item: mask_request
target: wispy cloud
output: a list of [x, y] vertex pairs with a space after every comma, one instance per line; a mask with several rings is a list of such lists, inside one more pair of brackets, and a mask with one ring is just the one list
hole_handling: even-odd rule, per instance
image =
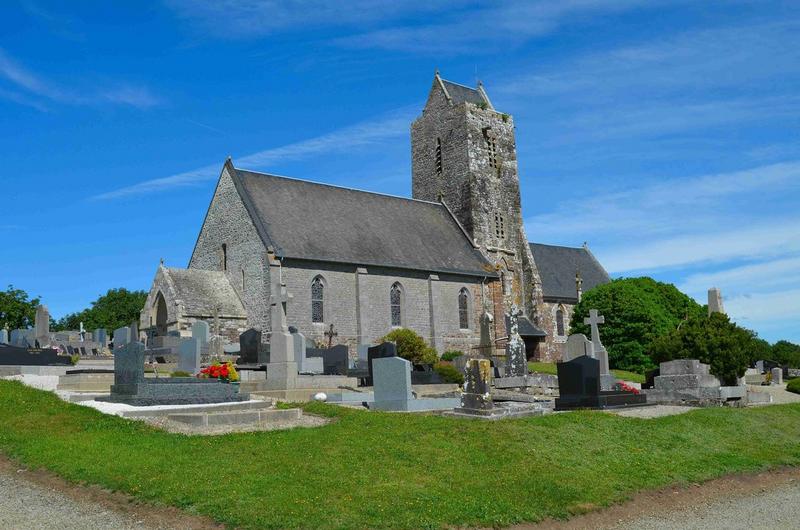
[[580, 20], [584, 21], [595, 15], [620, 13], [635, 9], [652, 7], [663, 3], [655, 0], [506, 0], [485, 4], [480, 8], [467, 11], [453, 10], [438, 18], [436, 24], [418, 25], [401, 25], [337, 39], [335, 43], [346, 46], [364, 48], [378, 48], [411, 52], [434, 52], [440, 55], [451, 55], [485, 53], [521, 44], [531, 39], [551, 34], [568, 23]]
[[800, 256], [792, 256], [773, 260], [739, 266], [711, 272], [700, 272], [689, 275], [680, 285], [682, 291], [693, 294], [705, 292], [710, 286], [718, 286], [735, 293], [746, 295], [755, 291], [761, 291], [778, 288], [787, 285], [800, 285]]
[[[323, 154], [348, 152], [369, 145], [373, 145], [408, 134], [408, 125], [414, 115], [415, 107], [404, 107], [374, 120], [359, 123], [316, 137], [286, 145], [268, 149], [236, 158], [235, 163], [239, 166], [254, 169], [264, 169], [277, 164], [304, 159]], [[149, 180], [93, 196], [92, 200], [107, 200], [184, 187], [196, 186], [217, 178], [221, 165], [217, 163], [166, 177]]]
[[[25, 92], [28, 101], [35, 97], [42, 98], [51, 102], [73, 105], [87, 105], [114, 104], [130, 106], [140, 108], [149, 108], [161, 103], [160, 99], [153, 94], [147, 87], [137, 86], [121, 83], [113, 83], [108, 86], [86, 92], [80, 92], [75, 89], [59, 85], [40, 76], [27, 69], [14, 59], [4, 50], [0, 47], [0, 76]], [[18, 102], [26, 104], [17, 97]], [[40, 102], [36, 106], [44, 107]]]
[[466, 0], [450, 0], [439, 2], [420, 2], [413, 0], [351, 0], [347, 2], [332, 2], [325, 0], [167, 0], [166, 4], [175, 11], [178, 16], [203, 30], [218, 37], [230, 39], [252, 38], [316, 27], [337, 27], [370, 24], [406, 17], [410, 14], [449, 10], [470, 3]]

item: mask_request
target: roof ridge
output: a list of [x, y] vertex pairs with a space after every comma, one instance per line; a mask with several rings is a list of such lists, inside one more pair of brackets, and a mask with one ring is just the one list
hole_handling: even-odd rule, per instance
[[321, 186], [329, 187], [349, 191], [403, 200], [440, 206], [442, 205], [438, 202], [425, 200], [379, 192], [372, 191], [339, 185], [321, 182], [271, 173], [266, 173], [247, 169], [235, 168], [237, 171], [241, 171], [251, 173], [258, 175], [288, 180]]
[[443, 82], [449, 83], [455, 85], [472, 90], [477, 92], [479, 90], [476, 88], [474, 88], [467, 85], [452, 81], [446, 80], [448, 79], [441, 78]]
[[529, 242], [529, 245], [535, 245], [552, 247], [557, 248], [562, 248], [576, 250], [587, 250], [585, 247], [581, 246], [577, 247], [561, 245], [549, 244], [543, 243]]

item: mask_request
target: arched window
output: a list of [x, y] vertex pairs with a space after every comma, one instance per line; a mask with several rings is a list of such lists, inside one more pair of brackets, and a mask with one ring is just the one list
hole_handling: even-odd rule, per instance
[[556, 331], [558, 336], [564, 336], [565, 334], [564, 311], [560, 307], [556, 312]]
[[222, 244], [221, 249], [221, 259], [222, 263], [221, 263], [223, 271], [227, 271], [227, 246], [226, 244]]
[[311, 289], [312, 322], [316, 323], [320, 323], [324, 322], [324, 284], [320, 276], [316, 276], [312, 282]]
[[459, 327], [462, 329], [469, 329], [469, 294], [467, 288], [463, 288], [459, 292], [458, 299]]
[[391, 288], [390, 293], [390, 300], [391, 322], [392, 326], [402, 326], [402, 288], [399, 283], [394, 283]]

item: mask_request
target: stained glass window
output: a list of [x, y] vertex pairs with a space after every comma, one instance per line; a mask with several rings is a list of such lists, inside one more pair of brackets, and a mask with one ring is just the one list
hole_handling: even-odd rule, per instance
[[401, 314], [402, 291], [399, 284], [397, 283], [392, 285], [390, 292], [391, 326], [401, 326], [402, 319]]
[[312, 282], [311, 287], [312, 317], [312, 322], [316, 323], [320, 323], [324, 322], [324, 285], [320, 277], [316, 277]]
[[459, 321], [459, 325], [461, 329], [469, 329], [469, 322], [468, 299], [468, 293], [466, 288], [462, 288], [459, 293], [458, 298]]

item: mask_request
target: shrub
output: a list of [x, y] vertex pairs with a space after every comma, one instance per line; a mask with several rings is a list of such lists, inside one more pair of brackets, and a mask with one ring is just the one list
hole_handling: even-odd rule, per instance
[[789, 365], [790, 368], [800, 368], [800, 345], [784, 340], [780, 340], [771, 347], [771, 358], [783, 365], [784, 364]]
[[76, 354], [74, 354], [70, 356], [70, 361], [72, 365], [77, 365], [80, 359], [80, 356]]
[[453, 365], [447, 362], [439, 362], [434, 365], [434, 369], [439, 375], [445, 383], [451, 383], [464, 384], [464, 375]]
[[185, 371], [178, 370], [171, 373], [171, 377], [175, 378], [178, 377], [192, 377], [192, 373], [191, 375], [190, 373]]
[[464, 355], [464, 352], [457, 350], [448, 350], [441, 356], [441, 360], [444, 361], [452, 361], [457, 358]]
[[711, 373], [718, 377], [724, 385], [735, 385], [738, 378], [742, 377], [749, 363], [750, 352], [756, 339], [754, 333], [731, 322], [726, 314], [712, 313], [711, 316], [692, 319], [686, 322], [679, 328], [654, 341], [651, 349], [653, 358], [657, 363], [677, 359], [698, 359], [702, 362], [709, 364]]
[[648, 277], [619, 279], [596, 287], [583, 294], [581, 301], [575, 307], [571, 323], [570, 333], [582, 333], [589, 336], [590, 332], [589, 325], [582, 324], [590, 309], [597, 309], [605, 318], [605, 323], [600, 326], [601, 340], [608, 351], [610, 367], [643, 374], [657, 366], [649, 354], [650, 346], [655, 339], [674, 330], [687, 318], [698, 318], [706, 315], [706, 310], [692, 299], [678, 290], [674, 285], [656, 281]]
[[415, 364], [421, 365], [426, 364], [432, 365], [438, 361], [438, 356], [435, 349], [427, 345], [424, 339], [412, 330], [405, 328], [399, 328], [392, 331], [379, 340], [382, 342], [394, 342], [397, 347], [397, 355]]
[[787, 383], [787, 387], [786, 387], [788, 391], [798, 394], [800, 394], [800, 378], [794, 378]]

